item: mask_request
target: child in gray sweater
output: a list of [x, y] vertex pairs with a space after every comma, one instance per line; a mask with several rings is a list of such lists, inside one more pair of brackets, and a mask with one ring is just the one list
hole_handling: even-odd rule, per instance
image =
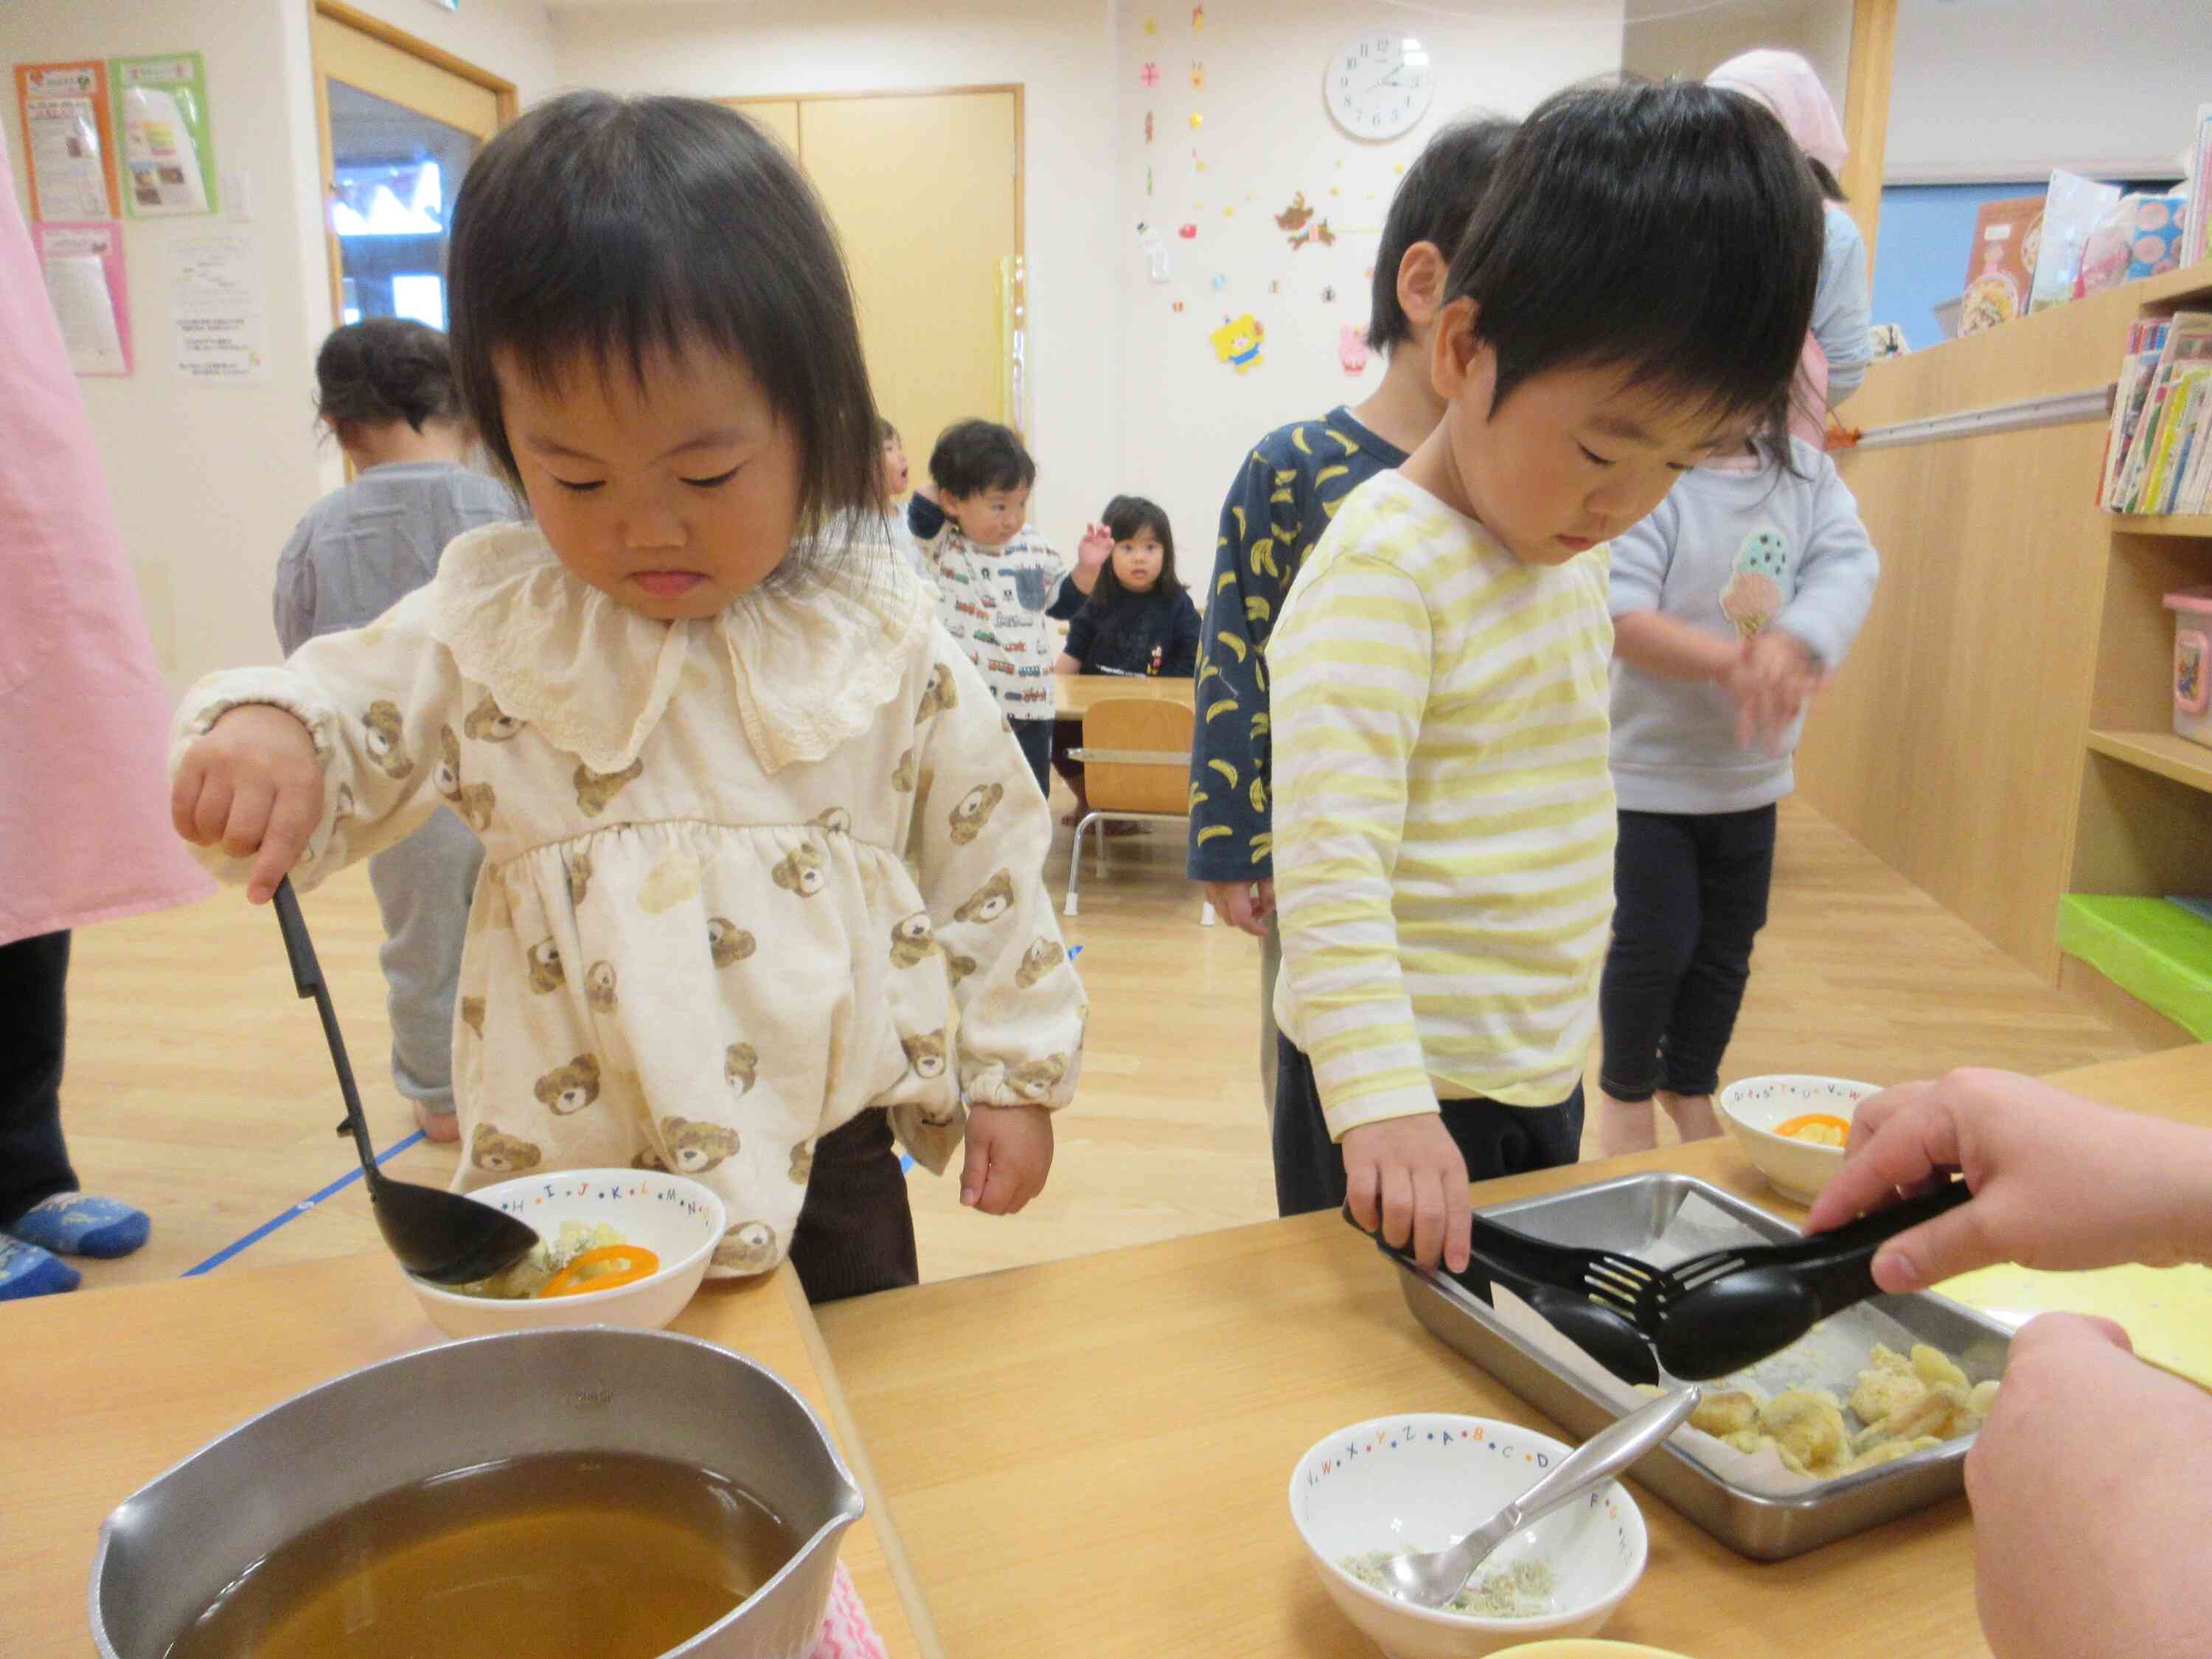
[[1600, 990], [1603, 1046], [1597, 1132], [1607, 1155], [1655, 1144], [1654, 1095], [1686, 1140], [1719, 1133], [1711, 1101], [1747, 980], [1753, 938], [1765, 922], [1775, 847], [1776, 804], [1795, 787], [1791, 758], [1811, 696], [1840, 665], [1869, 610], [1880, 561], [1832, 460], [1803, 440], [1793, 440], [1786, 463], [1769, 457], [1699, 466], [1685, 474], [1652, 515], [1613, 541], [1609, 600], [1617, 633], [1612, 678], [1612, 765], [1619, 805], [1614, 933]]
[[[308, 510], [279, 559], [274, 596], [275, 626], [288, 657], [312, 637], [367, 626], [435, 574], [446, 544], [467, 530], [522, 517], [522, 507], [507, 486], [464, 465], [476, 436], [462, 413], [445, 334], [416, 321], [376, 317], [336, 329], [317, 356], [318, 417], [337, 439], [358, 476]], [[483, 853], [476, 835], [443, 808], [411, 836], [369, 859], [369, 874], [387, 934], [380, 960], [387, 981], [394, 1085], [413, 1104], [418, 1125], [433, 1141], [457, 1139], [451, 1059], [456, 987], [470, 902]]]

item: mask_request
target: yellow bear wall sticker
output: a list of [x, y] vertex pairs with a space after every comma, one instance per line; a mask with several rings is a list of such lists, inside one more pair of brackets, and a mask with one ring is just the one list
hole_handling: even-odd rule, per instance
[[1211, 331], [1209, 337], [1218, 362], [1234, 368], [1240, 375], [1260, 361], [1264, 327], [1249, 312], [1225, 320], [1221, 326]]

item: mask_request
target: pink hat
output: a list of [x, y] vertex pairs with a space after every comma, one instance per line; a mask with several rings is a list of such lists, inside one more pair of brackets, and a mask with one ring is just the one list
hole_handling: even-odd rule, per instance
[[1816, 72], [1803, 57], [1790, 52], [1760, 48], [1733, 58], [1707, 76], [1706, 85], [1739, 92], [1757, 100], [1774, 113], [1808, 156], [1840, 175], [1849, 149], [1838, 113]]

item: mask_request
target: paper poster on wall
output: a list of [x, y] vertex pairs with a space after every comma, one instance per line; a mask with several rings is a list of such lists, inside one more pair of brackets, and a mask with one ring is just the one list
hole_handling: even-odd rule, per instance
[[204, 60], [198, 52], [112, 59], [114, 98], [122, 138], [124, 195], [132, 216], [143, 218], [213, 213], [217, 203]]
[[269, 370], [257, 240], [248, 234], [182, 238], [167, 245], [167, 289], [176, 373], [185, 380], [210, 385], [266, 380]]
[[15, 80], [28, 174], [33, 219], [58, 222], [106, 220], [117, 217], [114, 132], [104, 66], [96, 60], [70, 63], [21, 64], [15, 65]]
[[34, 228], [36, 244], [46, 287], [74, 372], [81, 375], [123, 376], [131, 373], [131, 343], [120, 222], [112, 221], [73, 224], [40, 223]]

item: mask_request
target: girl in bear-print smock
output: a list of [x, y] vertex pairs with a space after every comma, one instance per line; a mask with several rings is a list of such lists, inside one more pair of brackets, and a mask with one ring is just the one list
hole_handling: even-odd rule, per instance
[[464, 1189], [535, 1170], [603, 1166], [668, 1168], [713, 1185], [729, 1209], [716, 1276], [764, 1272], [788, 1254], [816, 1301], [916, 1282], [915, 1244], [895, 1139], [940, 1172], [964, 1137], [962, 1200], [992, 1214], [1017, 1212], [1042, 1187], [1053, 1152], [1049, 1113], [1073, 1093], [1087, 1007], [1038, 876], [1051, 832], [1046, 807], [994, 701], [911, 573], [871, 542], [839, 534], [877, 503], [878, 431], [846, 274], [817, 198], [781, 149], [739, 115], [704, 101], [574, 93], [541, 106], [501, 135], [472, 165], [454, 205], [449, 273], [455, 367], [489, 453], [525, 492], [536, 522], [470, 532], [447, 548], [435, 580], [365, 629], [311, 641], [283, 667], [222, 672], [193, 688], [178, 714], [173, 810], [179, 831], [264, 902], [289, 869], [303, 886], [396, 842], [445, 804], [479, 834], [488, 853], [471, 909], [454, 1035]]

